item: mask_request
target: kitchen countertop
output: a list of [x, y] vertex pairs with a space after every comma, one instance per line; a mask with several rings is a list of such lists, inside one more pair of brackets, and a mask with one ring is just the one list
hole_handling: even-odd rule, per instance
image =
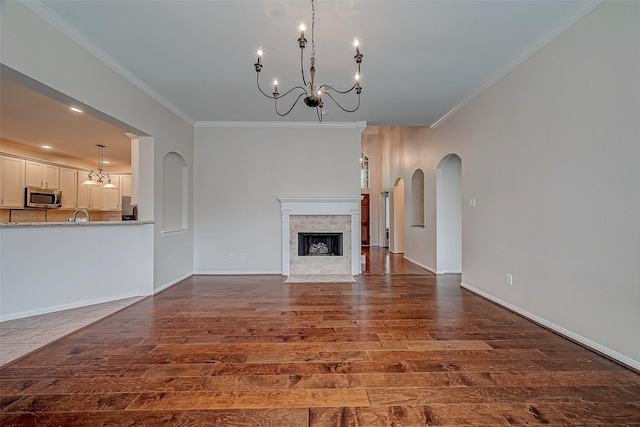
[[156, 221], [90, 221], [88, 222], [24, 222], [4, 223], [0, 223], [0, 228], [20, 228], [51, 227], [75, 227], [98, 226], [130, 226], [150, 224], [154, 224]]

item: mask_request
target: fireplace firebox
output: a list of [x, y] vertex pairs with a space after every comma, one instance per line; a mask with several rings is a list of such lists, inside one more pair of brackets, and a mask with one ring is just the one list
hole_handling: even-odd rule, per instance
[[310, 233], [298, 232], [298, 256], [343, 256], [343, 233], [336, 233], [316, 232]]

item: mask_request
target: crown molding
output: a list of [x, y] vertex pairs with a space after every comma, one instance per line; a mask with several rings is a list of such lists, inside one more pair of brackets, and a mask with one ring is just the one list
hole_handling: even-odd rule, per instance
[[441, 124], [450, 117], [514, 69], [562, 33], [568, 29], [598, 6], [605, 0], [592, 0], [586, 1], [577, 9], [556, 25], [543, 34], [531, 44], [522, 51], [501, 70], [492, 75], [483, 85], [468, 95], [460, 102], [430, 126], [431, 128], [435, 128]]
[[19, 0], [21, 4], [27, 7], [37, 15], [102, 62], [142, 91], [187, 123], [193, 127], [194, 121], [149, 86], [142, 80], [126, 68], [69, 23], [50, 9], [41, 0]]
[[367, 121], [351, 122], [333, 122], [329, 123], [309, 122], [261, 121], [197, 121], [193, 124], [195, 128], [284, 128], [307, 129], [313, 128], [334, 129], [358, 129], [362, 132], [367, 126]]

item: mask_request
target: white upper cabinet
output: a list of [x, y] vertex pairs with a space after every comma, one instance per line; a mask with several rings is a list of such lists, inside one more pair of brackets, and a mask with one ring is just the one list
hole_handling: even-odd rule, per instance
[[[110, 211], [117, 211], [121, 209], [120, 182], [120, 175], [110, 175], [112, 183], [118, 187], [117, 189], [104, 189], [102, 186], [96, 187], [81, 186], [85, 179], [85, 173], [81, 171], [78, 172], [77, 201], [77, 207], [91, 210]], [[64, 199], [64, 191], [63, 193], [63, 201]]]
[[59, 189], [60, 187], [60, 169], [59, 167], [32, 161], [27, 160], [25, 163], [25, 186], [40, 187], [40, 188]]
[[62, 192], [62, 209], [73, 209], [77, 208], [78, 175], [78, 171], [74, 169], [60, 168], [60, 189]]
[[120, 180], [120, 184], [121, 184], [120, 188], [121, 196], [124, 197], [132, 197], [132, 179], [131, 175], [121, 175]]
[[25, 174], [25, 160], [10, 157], [0, 156], [0, 207], [5, 208], [17, 208], [24, 207], [25, 191], [24, 193], [25, 184], [24, 180]]
[[121, 190], [120, 175], [110, 175], [111, 181], [117, 188], [115, 189], [109, 189], [101, 188], [103, 196], [102, 210], [111, 211], [117, 211], [121, 209]]
[[10, 156], [0, 155], [0, 208], [24, 208], [25, 186], [41, 188], [58, 189], [62, 191], [62, 209], [73, 209], [82, 208], [90, 210], [111, 211], [120, 211], [122, 207], [122, 195], [131, 197], [132, 191], [132, 175], [110, 175], [111, 181], [117, 188], [113, 189], [105, 189], [101, 187], [88, 187], [80, 185], [88, 178], [89, 172], [61, 166], [56, 166], [27, 159]]

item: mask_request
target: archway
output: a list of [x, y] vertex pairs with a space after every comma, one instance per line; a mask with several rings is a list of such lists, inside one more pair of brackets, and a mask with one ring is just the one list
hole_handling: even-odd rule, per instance
[[455, 154], [447, 154], [440, 162], [437, 168], [436, 179], [436, 200], [437, 212], [436, 228], [437, 250], [437, 273], [462, 273], [462, 181], [461, 158]]
[[391, 216], [390, 220], [391, 224], [390, 241], [389, 251], [393, 253], [404, 253], [404, 182], [403, 178], [397, 178], [390, 194]]

